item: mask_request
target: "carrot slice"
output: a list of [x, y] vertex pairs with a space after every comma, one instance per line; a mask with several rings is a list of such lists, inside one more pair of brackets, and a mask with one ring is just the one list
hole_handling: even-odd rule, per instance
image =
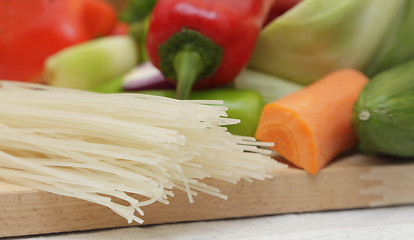
[[263, 109], [256, 133], [257, 140], [276, 143], [273, 149], [290, 162], [312, 174], [316, 174], [336, 156], [340, 153], [350, 148], [356, 144], [357, 138], [352, 128], [351, 123], [352, 109], [362, 89], [369, 79], [357, 70], [347, 68], [338, 70], [325, 76], [311, 85], [274, 102], [267, 104]]

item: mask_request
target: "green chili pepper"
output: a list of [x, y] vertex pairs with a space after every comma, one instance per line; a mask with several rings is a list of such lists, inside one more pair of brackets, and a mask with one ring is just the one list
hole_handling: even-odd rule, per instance
[[[229, 118], [234, 118], [242, 121], [238, 124], [227, 126], [229, 132], [236, 135], [249, 136], [254, 136], [255, 131], [260, 117], [261, 112], [265, 102], [263, 97], [259, 92], [248, 89], [233, 89], [229, 87], [227, 88], [218, 88], [202, 90], [196, 90], [191, 92], [189, 99], [198, 100], [223, 100], [223, 105], [229, 108], [227, 112]], [[131, 92], [129, 91], [124, 91], [122, 85], [122, 77], [118, 77], [107, 83], [101, 85], [94, 89], [94, 91], [104, 93], [114, 93]], [[136, 93], [140, 93], [175, 98], [175, 92], [174, 88], [169, 90], [150, 90], [136, 91]]]
[[[229, 132], [235, 135], [250, 136], [254, 136], [256, 129], [264, 103], [263, 97], [258, 92], [250, 90], [246, 90], [226, 88], [215, 88], [217, 89], [200, 90], [192, 91], [189, 99], [198, 100], [223, 100], [224, 106], [228, 107], [227, 113], [229, 118], [233, 118], [242, 120], [239, 124], [231, 125], [227, 126]], [[175, 90], [149, 90], [138, 92], [141, 93], [162, 96], [174, 98], [175, 94]]]

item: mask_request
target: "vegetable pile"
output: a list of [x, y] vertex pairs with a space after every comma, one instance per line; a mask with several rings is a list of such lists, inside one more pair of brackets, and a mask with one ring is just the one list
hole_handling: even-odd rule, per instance
[[[2, 83], [1, 92], [19, 89], [30, 95], [37, 96], [45, 90], [45, 94], [52, 94], [49, 104], [26, 96], [24, 102], [15, 103], [13, 113], [25, 112], [25, 103], [36, 116], [34, 109], [60, 105], [68, 111], [75, 111], [77, 107], [97, 115], [95, 107], [110, 115], [122, 108], [122, 115], [127, 121], [113, 128], [94, 122], [88, 130], [90, 135], [81, 137], [93, 143], [105, 144], [104, 139], [92, 137], [92, 132], [98, 130], [110, 135], [121, 126], [126, 133], [137, 127], [129, 121], [136, 117], [148, 124], [162, 123], [162, 131], [154, 134], [155, 138], [174, 133], [179, 146], [165, 145], [176, 151], [173, 166], [174, 170], [195, 166], [221, 172], [220, 179], [234, 171], [230, 168], [223, 169], [220, 162], [191, 162], [199, 156], [217, 151], [216, 159], [220, 154], [247, 166], [237, 179], [248, 175], [250, 147], [242, 148], [243, 154], [231, 156], [230, 152], [222, 153], [222, 138], [229, 138], [239, 148], [245, 138], [262, 142], [250, 142], [246, 145], [263, 145], [253, 151], [269, 153], [267, 147], [297, 167], [315, 175], [342, 153], [349, 152], [407, 158], [414, 158], [414, 31], [414, 1], [408, 0], [225, 0], [130, 0], [119, 10], [103, 0], [67, 1], [34, 0], [24, 4], [19, 0], [0, 1], [0, 30], [8, 32], [0, 37], [0, 79], [36, 83], [26, 88], [20, 84]], [[81, 153], [47, 147], [43, 146], [36, 151], [36, 171], [49, 165], [52, 158], [68, 160], [63, 152], [70, 154], [72, 160], [66, 164], [72, 171], [73, 159]], [[38, 134], [35, 125], [15, 130], [31, 120], [21, 115], [22, 119], [1, 118], [17, 125], [2, 125], [0, 136], [8, 134]], [[176, 187], [192, 192], [185, 181], [178, 182], [170, 177], [175, 175], [157, 164], [163, 174], [157, 183], [169, 189]], [[131, 136], [115, 140], [125, 143], [127, 139], [143, 143], [142, 151], [148, 149], [157, 155], [164, 149], [148, 140], [140, 139], [139, 132], [135, 138]], [[41, 132], [42, 137], [71, 138], [67, 131], [81, 131], [73, 126], [69, 129]], [[74, 103], [69, 97], [66, 103], [60, 94], [87, 96], [89, 101]], [[167, 114], [181, 114], [196, 125], [185, 126]], [[0, 153], [6, 158], [23, 157], [28, 160], [28, 156], [8, 156], [12, 153], [1, 146], [11, 146], [4, 140], [0, 145]], [[135, 98], [147, 101], [157, 99], [157, 109], [144, 108]], [[165, 201], [168, 191], [156, 196], [154, 192], [146, 196], [155, 201]], [[199, 190], [200, 184], [192, 178], [187, 183]], [[220, 126], [234, 121], [229, 119], [240, 119], [240, 124]], [[193, 133], [191, 127], [202, 126], [203, 131]], [[261, 179], [268, 174], [260, 165], [260, 169]], [[139, 211], [140, 204], [132, 200], [131, 205]], [[213, 176], [211, 171], [200, 173], [202, 177]], [[194, 145], [183, 138], [196, 138]], [[33, 151], [33, 145], [24, 142], [29, 151]], [[179, 109], [187, 106], [190, 111], [183, 113]], [[162, 121], [164, 110], [169, 121]], [[221, 112], [212, 117], [208, 111]], [[107, 191], [125, 196], [113, 189]], [[149, 111], [153, 116], [144, 118]], [[181, 155], [187, 151], [191, 157]]]
[[36, 0], [26, 1], [13, 0], [9, 1], [0, 1], [0, 27], [1, 31], [0, 44], [0, 79], [16, 80], [34, 82], [40, 82], [43, 68], [44, 60], [51, 55], [67, 47], [93, 39], [100, 36], [111, 35], [116, 25], [116, 12], [107, 2], [99, 0], [86, 0], [80, 1], [62, 0], [58, 1]]

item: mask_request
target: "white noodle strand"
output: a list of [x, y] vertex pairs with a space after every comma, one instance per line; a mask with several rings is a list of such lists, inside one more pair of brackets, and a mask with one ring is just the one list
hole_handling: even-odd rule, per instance
[[221, 105], [223, 101], [189, 100], [178, 100], [162, 97], [138, 94], [101, 94], [71, 89], [57, 88], [43, 85], [6, 81], [0, 81], [0, 179], [13, 183], [61, 195], [78, 198], [108, 207], [128, 221], [142, 223], [143, 207], [156, 202], [169, 204], [168, 197], [173, 197], [175, 190], [185, 191], [191, 203], [200, 191], [226, 200], [228, 198], [217, 189], [202, 182], [207, 177], [235, 183], [243, 179], [247, 181], [270, 179], [275, 172], [286, 167], [269, 156], [273, 152], [268, 149], [273, 144], [258, 142], [253, 138], [231, 135], [226, 129], [226, 125], [236, 124], [240, 120], [227, 118], [227, 108]]

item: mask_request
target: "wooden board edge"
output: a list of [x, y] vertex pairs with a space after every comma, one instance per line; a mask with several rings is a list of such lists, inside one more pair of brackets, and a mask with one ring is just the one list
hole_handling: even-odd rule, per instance
[[[236, 218], [291, 213], [386, 206], [414, 203], [413, 175], [414, 163], [403, 163], [391, 164], [382, 161], [372, 164], [369, 158], [358, 156], [353, 156], [342, 161], [336, 162], [317, 175], [310, 175], [301, 170], [289, 168], [275, 175], [273, 179], [251, 182], [242, 181], [235, 185], [219, 181], [207, 181], [211, 185], [219, 187], [230, 199], [225, 200], [205, 194], [201, 194], [195, 198], [195, 202], [190, 204], [184, 192], [178, 192], [168, 205], [157, 203], [144, 208], [144, 225], [205, 220]], [[16, 187], [17, 191], [10, 191], [14, 185], [3, 184], [0, 193], [0, 237], [76, 231], [131, 226], [138, 224], [130, 224], [107, 208], [78, 199], [66, 197], [22, 187]]]

